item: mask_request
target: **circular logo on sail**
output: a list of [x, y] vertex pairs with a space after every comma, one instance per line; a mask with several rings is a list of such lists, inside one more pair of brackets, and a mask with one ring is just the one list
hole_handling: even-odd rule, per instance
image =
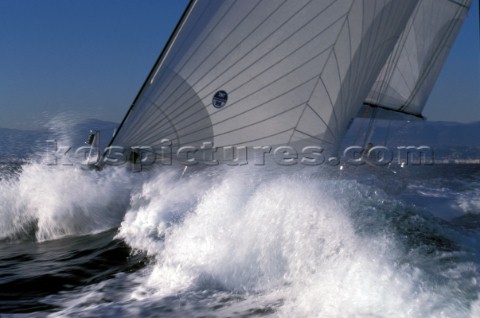
[[228, 100], [228, 93], [223, 90], [221, 90], [216, 92], [212, 100], [212, 105], [216, 108], [221, 108], [225, 106]]

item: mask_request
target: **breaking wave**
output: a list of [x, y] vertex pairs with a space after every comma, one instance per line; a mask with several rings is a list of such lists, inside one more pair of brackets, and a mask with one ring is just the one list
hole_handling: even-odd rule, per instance
[[[134, 249], [145, 252], [153, 258], [154, 262], [143, 275], [131, 294], [131, 299], [139, 301], [169, 297], [190, 291], [212, 289], [249, 295], [268, 304], [279, 304], [275, 315], [286, 317], [313, 317], [361, 315], [409, 317], [415, 316], [464, 317], [470, 312], [466, 288], [478, 289], [475, 265], [467, 262], [461, 266], [445, 269], [438, 265], [439, 276], [431, 277], [432, 263], [421, 251], [426, 247], [417, 241], [418, 248], [404, 249], [399, 235], [388, 225], [401, 226], [386, 218], [387, 211], [399, 218], [397, 210], [407, 209], [402, 204], [391, 201], [380, 191], [365, 187], [351, 180], [327, 180], [300, 174], [277, 176], [246, 168], [240, 171], [225, 173], [213, 177], [200, 173], [179, 180], [175, 172], [163, 173], [145, 183], [139, 192], [132, 195], [132, 205], [120, 227], [118, 237], [123, 239]], [[468, 285], [455, 291], [446, 287], [462, 276], [469, 280]], [[447, 257], [450, 251], [442, 251], [437, 258]], [[439, 278], [447, 282], [442, 288]]]
[[116, 227], [122, 220], [129, 203], [129, 194], [132, 187], [132, 181], [129, 175], [120, 169], [110, 169], [100, 172], [87, 171], [70, 167], [52, 166], [36, 163], [23, 165], [21, 173], [17, 176], [6, 179], [0, 181], [0, 239], [34, 239], [41, 241], [56, 239], [69, 235], [79, 235], [93, 233]]

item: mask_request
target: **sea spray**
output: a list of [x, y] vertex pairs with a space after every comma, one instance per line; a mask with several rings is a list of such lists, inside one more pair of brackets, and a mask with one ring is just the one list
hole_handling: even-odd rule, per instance
[[[282, 172], [264, 167], [218, 167], [185, 173], [172, 167], [162, 167], [157, 170], [132, 173], [123, 168], [108, 167], [102, 171], [83, 170], [74, 166], [52, 166], [31, 162], [16, 168], [7, 162], [8, 173], [0, 179], [0, 243], [10, 245], [9, 240], [57, 240], [43, 243], [17, 242], [19, 263], [35, 271], [53, 266], [53, 278], [62, 292], [34, 300], [57, 308], [53, 316], [117, 316], [121, 313], [144, 317], [163, 315], [185, 317], [195, 315], [302, 317], [376, 316], [381, 317], [477, 317], [479, 312], [478, 225], [478, 181], [469, 181], [446, 188], [443, 181], [410, 178], [407, 186], [400, 194], [390, 189], [400, 181], [369, 174], [336, 177], [322, 171], [288, 167]], [[130, 253], [127, 248], [121, 253], [114, 247], [120, 242], [114, 239], [111, 244], [99, 244], [101, 234], [85, 236], [77, 240], [76, 236], [112, 229], [119, 228], [116, 237], [128, 245], [139, 263], [125, 270], [122, 263], [131, 261], [116, 257]], [[433, 205], [417, 204], [426, 201], [444, 200], [467, 216], [463, 223], [449, 223], [435, 216]], [[42, 251], [37, 255], [37, 247], [46, 248], [50, 244], [59, 245], [72, 258], [44, 260]], [[97, 268], [88, 260], [78, 269], [78, 263], [83, 257], [72, 241], [84, 241], [86, 245], [80, 251], [91, 251], [84, 258], [98, 260], [97, 254], [104, 255]], [[31, 277], [19, 272], [15, 279], [30, 283]], [[70, 290], [71, 278], [78, 274], [78, 282]], [[8, 252], [1, 266], [10, 266]], [[17, 303], [24, 306], [24, 297]]]
[[134, 185], [134, 179], [122, 169], [109, 169], [101, 172], [85, 170], [72, 167], [50, 166], [39, 163], [31, 163], [23, 166], [23, 171], [18, 177], [0, 181], [0, 239], [15, 238], [34, 238], [39, 241], [55, 239], [67, 235], [74, 235], [87, 234], [109, 229], [119, 225], [129, 204], [130, 191]]
[[148, 270], [144, 282], [131, 294], [134, 299], [162, 298], [191, 290], [215, 289], [250, 295], [266, 299], [271, 303], [282, 302], [277, 314], [284, 317], [299, 316], [341, 316], [358, 314], [405, 317], [433, 313], [438, 316], [453, 315], [466, 311], [460, 302], [445, 302], [449, 296], [447, 292], [438, 294], [426, 281], [422, 269], [400, 262], [403, 256], [393, 236], [379, 230], [377, 234], [361, 235], [346, 210], [349, 200], [338, 196], [335, 191], [343, 188], [343, 194], [355, 197], [354, 186], [349, 190], [347, 184], [340, 181], [316, 179], [304, 176], [267, 176], [258, 171], [228, 172], [212, 180], [202, 174], [174, 181], [173, 174], [161, 175], [144, 184], [141, 192], [133, 196], [131, 209], [127, 214], [118, 235], [134, 248], [145, 251], [155, 259], [155, 264]]
[[161, 239], [173, 224], [181, 222], [186, 215], [192, 212], [201, 196], [211, 185], [204, 174], [196, 174], [181, 178], [180, 171], [167, 168], [163, 169], [156, 175], [145, 182], [137, 192], [132, 193], [131, 200], [131, 207], [128, 213], [126, 214], [121, 226], [118, 237], [126, 240], [132, 248], [144, 251], [151, 255], [157, 255], [160, 250], [162, 250], [164, 243]]

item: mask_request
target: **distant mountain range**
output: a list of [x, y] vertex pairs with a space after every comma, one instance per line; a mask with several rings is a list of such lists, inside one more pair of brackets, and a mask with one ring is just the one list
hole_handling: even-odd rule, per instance
[[[379, 144], [387, 144], [392, 146], [403, 145], [426, 145], [434, 147], [476, 147], [480, 146], [480, 121], [469, 123], [464, 123], [436, 121], [421, 121], [408, 123], [397, 121], [387, 121], [377, 120], [373, 131], [372, 142]], [[355, 121], [350, 128], [346, 138], [346, 142], [350, 142], [354, 140], [359, 136], [364, 137], [365, 131], [369, 121], [360, 119]]]
[[4, 161], [8, 159], [25, 159], [31, 156], [38, 148], [40, 140], [44, 141], [48, 139], [48, 130], [37, 130], [35, 131], [0, 128], [0, 161]]
[[[397, 121], [387, 121], [377, 120], [373, 129], [373, 133], [370, 140], [375, 145], [379, 145], [386, 146], [390, 148], [401, 146], [430, 146], [434, 151], [436, 159], [480, 159], [480, 121], [468, 123], [424, 121], [420, 121], [408, 123]], [[342, 143], [343, 148], [354, 144], [362, 146], [365, 139], [365, 132], [368, 126], [368, 120], [362, 119], [357, 119], [351, 126], [347, 135]]]
[[[427, 145], [440, 151], [443, 157], [448, 156], [458, 151], [469, 152], [468, 158], [477, 156], [480, 160], [480, 122], [465, 123], [420, 121], [407, 124], [394, 121], [390, 122], [378, 120], [373, 131], [372, 142], [379, 145], [386, 145], [391, 147], [412, 145], [416, 146]], [[42, 129], [35, 131], [0, 128], [0, 161], [9, 158], [28, 158], [39, 152], [46, 151], [46, 140], [57, 140], [59, 145], [72, 146], [72, 148], [84, 146], [90, 130], [101, 131], [101, 146], [105, 147], [110, 140], [114, 130], [119, 124], [95, 119], [88, 119], [67, 127]], [[369, 120], [358, 119], [353, 122], [342, 145], [362, 145]]]

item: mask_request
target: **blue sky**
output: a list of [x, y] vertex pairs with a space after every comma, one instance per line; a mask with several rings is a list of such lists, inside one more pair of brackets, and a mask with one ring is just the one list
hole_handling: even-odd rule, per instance
[[[66, 0], [0, 0], [0, 127], [7, 128], [34, 129], [42, 126], [57, 114], [67, 114], [75, 119], [96, 118], [119, 122], [126, 112], [187, 4], [187, 0], [164, 1], [154, 0], [133, 1], [129, 0], [84, 0], [80, 1]], [[431, 120], [442, 120], [467, 122], [480, 120], [479, 75], [480, 71], [479, 52], [478, 0], [474, 2], [468, 18], [454, 46], [425, 110], [425, 115]]]

